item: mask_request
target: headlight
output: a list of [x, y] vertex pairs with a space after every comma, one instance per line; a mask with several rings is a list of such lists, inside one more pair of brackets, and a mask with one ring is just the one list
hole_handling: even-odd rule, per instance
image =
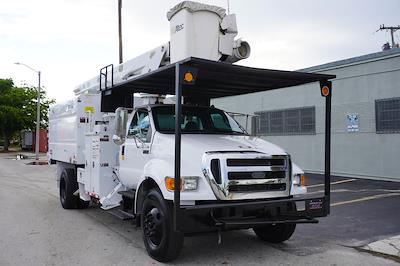
[[[195, 176], [184, 176], [180, 178], [181, 182], [180, 189], [182, 191], [192, 191], [197, 190], [198, 185], [198, 181], [199, 177]], [[174, 191], [174, 178], [172, 177], [166, 177], [165, 179], [165, 183], [166, 187], [169, 191]]]
[[293, 180], [293, 184], [299, 186], [305, 186], [305, 175], [303, 174], [298, 174], [294, 176]]

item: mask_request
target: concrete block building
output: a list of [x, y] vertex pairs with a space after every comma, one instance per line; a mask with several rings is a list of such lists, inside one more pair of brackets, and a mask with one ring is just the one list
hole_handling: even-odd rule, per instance
[[[315, 73], [333, 74], [338, 77], [333, 80], [332, 101], [332, 174], [340, 176], [400, 181], [400, 47], [391, 50], [366, 55], [316, 66], [300, 70]], [[291, 155], [296, 163], [306, 171], [313, 173], [323, 173], [324, 165], [324, 98], [320, 96], [319, 85], [315, 83], [278, 90], [217, 99], [212, 102], [216, 107], [233, 112], [256, 115], [248, 125], [248, 131], [279, 145], [287, 150]], [[245, 118], [237, 116], [238, 121], [245, 125]]]

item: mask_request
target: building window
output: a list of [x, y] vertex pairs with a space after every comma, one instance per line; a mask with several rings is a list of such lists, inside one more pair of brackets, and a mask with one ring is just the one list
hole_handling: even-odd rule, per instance
[[266, 135], [292, 135], [311, 134], [315, 134], [315, 107], [304, 107], [302, 108], [297, 108], [280, 110], [266, 111], [256, 113], [258, 116], [257, 130], [257, 134]]
[[375, 100], [376, 118], [376, 133], [400, 133], [400, 98], [392, 98], [388, 99]]

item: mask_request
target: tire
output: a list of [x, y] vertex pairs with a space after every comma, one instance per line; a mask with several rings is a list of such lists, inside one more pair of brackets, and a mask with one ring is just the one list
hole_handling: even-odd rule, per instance
[[81, 199], [78, 196], [77, 207], [79, 209], [85, 209], [89, 207], [90, 203], [90, 201], [85, 201]]
[[90, 201], [84, 201], [79, 198], [79, 196], [75, 196], [74, 194], [77, 189], [78, 191], [78, 184], [76, 180], [75, 170], [68, 168], [67, 168], [62, 171], [60, 178], [60, 200], [61, 204], [64, 209], [84, 209], [88, 207], [90, 203]]
[[153, 189], [147, 194], [143, 204], [141, 219], [141, 224], [143, 228], [143, 238], [146, 249], [149, 255], [154, 259], [160, 262], [168, 262], [178, 257], [183, 245], [184, 239], [183, 234], [175, 232], [173, 228], [172, 210], [172, 206], [165, 201], [160, 191]]
[[279, 243], [283, 242], [287, 240], [291, 237], [295, 230], [296, 226], [296, 224], [276, 224], [274, 225], [268, 225], [266, 226], [253, 228], [254, 231], [257, 236], [264, 241], [272, 243]]

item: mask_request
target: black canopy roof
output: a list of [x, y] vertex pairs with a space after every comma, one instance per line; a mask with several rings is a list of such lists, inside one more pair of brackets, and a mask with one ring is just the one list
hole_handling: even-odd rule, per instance
[[[175, 94], [175, 77], [176, 63], [183, 67], [187, 66], [197, 68], [197, 72], [195, 85], [185, 86], [182, 91], [182, 95], [188, 97], [215, 98], [238, 95], [271, 90], [299, 85], [314, 82], [325, 81], [336, 77], [333, 75], [317, 74], [292, 71], [286, 71], [254, 68], [196, 58], [189, 58], [179, 62], [162, 67], [156, 70], [140, 76], [132, 78], [127, 81], [114, 86], [103, 91], [102, 105], [110, 101], [118, 102], [117, 98], [129, 98], [128, 95], [134, 93]], [[116, 104], [107, 103], [107, 106]]]

